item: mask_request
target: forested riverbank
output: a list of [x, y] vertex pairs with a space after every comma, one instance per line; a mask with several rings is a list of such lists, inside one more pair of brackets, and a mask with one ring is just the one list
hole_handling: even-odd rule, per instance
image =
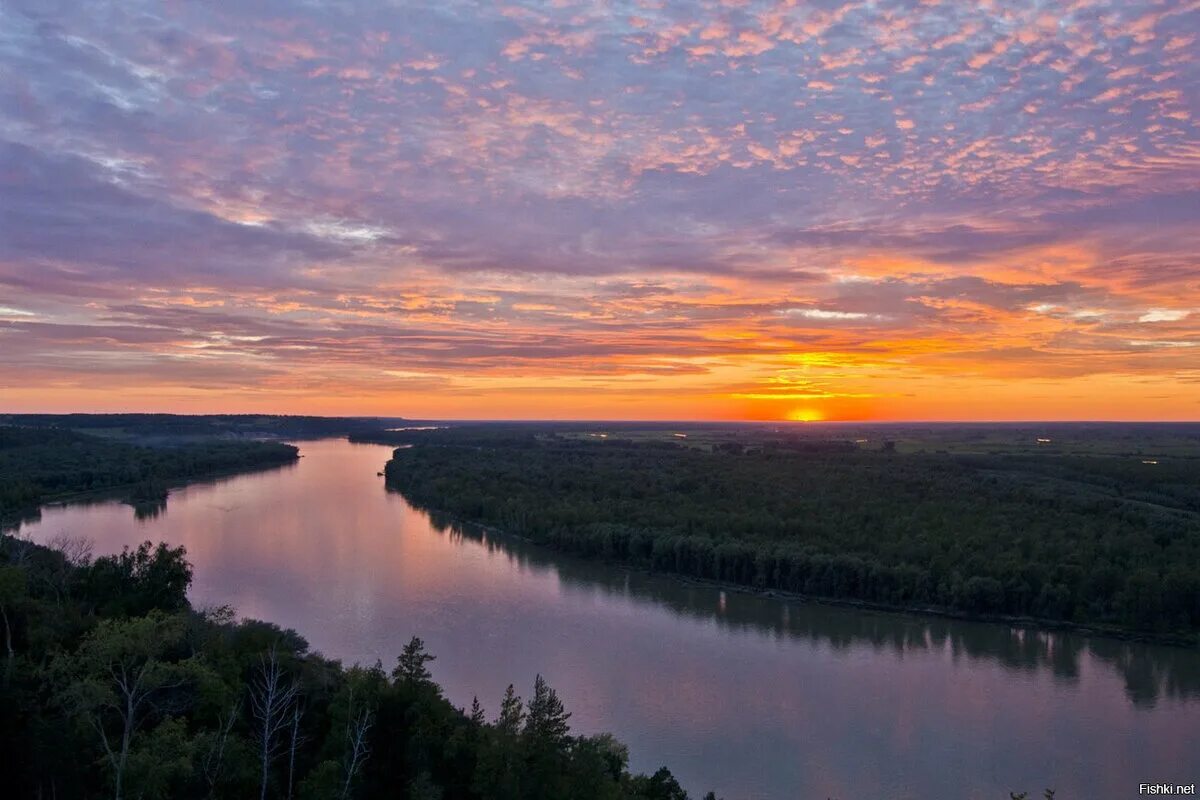
[[[753, 790], [769, 790], [766, 796], [877, 796], [860, 780], [857, 789], [817, 786], [806, 777], [792, 775], [792, 760], [770, 779], [753, 776], [776, 759], [761, 763], [749, 756], [786, 741], [809, 755], [796, 759], [807, 776], [841, 761], [841, 753], [860, 751], [856, 733], [843, 747], [817, 739], [805, 741], [805, 727], [787, 711], [746, 710], [744, 715], [719, 710], [722, 703], [753, 706], [756, 692], [738, 686], [738, 674], [752, 686], [770, 686], [763, 678], [801, 652], [811, 686], [820, 686], [827, 714], [845, 711], [854, 728], [873, 726], [872, 715], [892, 716], [888, 702], [879, 711], [852, 708], [854, 701], [838, 691], [843, 673], [838, 653], [851, 645], [853, 622], [832, 621], [810, 645], [797, 640], [790, 657], [774, 658], [774, 647], [758, 651], [754, 664], [735, 666], [758, 635], [740, 628], [746, 601], [722, 596], [718, 610], [706, 610], [706, 618], [726, 620], [732, 627], [717, 639], [707, 640], [708, 625], [691, 625], [655, 611], [665, 599], [629, 596], [629, 582], [601, 565], [570, 560], [590, 572], [612, 573], [614, 593], [600, 602], [617, 604], [611, 614], [600, 614], [617, 626], [609, 629], [606, 648], [593, 655], [591, 640], [573, 649], [565, 628], [576, 628], [579, 613], [595, 621], [595, 585], [563, 572], [564, 566], [510, 564], [519, 555], [491, 547], [481, 560], [478, 549], [424, 527], [425, 516], [406, 512], [402, 498], [380, 491], [374, 476], [387, 451], [330, 441], [305, 446], [306, 458], [295, 469], [261, 471], [173, 496], [174, 512], [133, 526], [127, 511], [114, 506], [63, 506], [27, 530], [36, 541], [53, 542], [65, 560], [49, 562], [49, 569], [30, 569], [29, 545], [17, 542], [11, 562], [6, 542], [0, 545], [0, 564], [23, 570], [0, 571], [7, 619], [12, 620], [13, 680], [21, 680], [20, 696], [3, 697], [5, 707], [14, 709], [2, 744], [20, 764], [18, 796], [114, 796], [114, 767], [80, 697], [66, 687], [85, 673], [77, 658], [93, 665], [92, 631], [109, 630], [108, 619], [121, 624], [120, 640], [135, 630], [149, 631], [148, 638], [174, 643], [178, 620], [163, 625], [145, 620], [144, 601], [109, 603], [96, 600], [135, 573], [158, 576], [136, 579], [139, 595], [168, 599], [161, 612], [183, 620], [183, 642], [155, 652], [155, 670], [179, 678], [178, 664], [219, 663], [225, 692], [213, 700], [216, 683], [206, 679], [188, 689], [156, 695], [152, 716], [132, 735], [123, 775], [126, 796], [253, 796], [262, 791], [262, 758], [253, 737], [259, 719], [251, 711], [253, 683], [264, 676], [262, 657], [270, 654], [271, 644], [297, 635], [257, 621], [236, 624], [228, 613], [177, 611], [171, 600], [181, 573], [160, 547], [90, 562], [84, 537], [96, 537], [98, 553], [118, 552], [144, 538], [187, 544], [197, 563], [202, 589], [193, 595], [199, 603], [233, 602], [268, 618], [285, 621], [328, 651], [370, 665], [376, 654], [396, 654], [412, 632], [437, 641], [435, 651], [443, 658], [431, 665], [446, 688], [438, 695], [452, 698], [451, 706], [472, 706], [472, 693], [480, 693], [486, 725], [495, 728], [507, 683], [513, 680], [527, 697], [540, 669], [551, 673], [554, 684], [579, 712], [573, 720], [589, 733], [612, 729], [634, 744], [636, 769], [651, 772], [669, 763], [694, 794], [713, 786], [731, 799]], [[306, 649], [290, 661], [282, 655], [291, 644], [276, 644], [283, 669], [292, 669], [304, 688], [305, 712], [300, 717], [298, 756], [292, 761], [292, 728], [283, 729], [279, 752], [269, 759], [268, 796], [343, 796], [346, 746], [344, 686], [319, 665], [330, 662]], [[477, 782], [495, 780], [480, 764], [488, 750], [476, 750], [468, 786], [427, 765], [438, 762], [421, 756], [430, 777], [421, 779], [421, 771], [390, 772], [392, 795], [379, 795], [360, 770], [345, 796], [526, 796], [538, 790], [529, 755], [523, 748], [524, 721], [509, 763], [514, 764], [515, 787], [509, 794], [486, 795]], [[916, 627], [889, 628], [880, 634], [892, 643], [903, 639], [921, 649], [889, 664], [883, 686], [925, 657], [933, 659], [916, 672], [924, 676], [937, 661], [937, 650], [954, 649], [956, 662], [964, 654], [986, 686], [1006, 688], [1006, 679], [988, 682], [990, 670], [1028, 669], [1033, 665], [1020, 658], [1000, 666], [992, 655], [972, 654], [970, 638], [948, 639]], [[1019, 787], [1061, 784], [1069, 795], [1080, 796], [1080, 777], [1062, 775], [1053, 759], [1037, 767], [1002, 759], [993, 763], [987, 750], [962, 761], [948, 787], [986, 786], [988, 796], [1007, 796], [1007, 787], [981, 775], [1012, 775]], [[438, 737], [456, 742], [457, 724], [418, 723], [421, 735], [383, 725], [382, 701], [368, 731], [365, 765], [380, 755], [431, 747], [440, 754], [452, 748]], [[1117, 657], [1131, 674], [1143, 711], [1163, 689], [1163, 682], [1179, 688], [1170, 672], [1137, 649]], [[681, 796], [668, 775], [614, 778], [614, 794], [582, 794], [573, 788], [556, 786], [557, 796]], [[694, 670], [692, 686], [698, 678], [714, 701], [704, 705], [704, 718], [691, 718], [689, 702], [671, 704], [671, 708], [659, 708], [660, 686]], [[1073, 646], [1055, 638], [1019, 637], [1023, 655], [1040, 647], [1055, 655], [1035, 673], [1054, 668], [1056, 680], [1071, 680], [1080, 667], [1091, 675], [1095, 655], [1073, 668], [1064, 656]], [[786, 630], [804, 630], [800, 618], [813, 612], [772, 604], [763, 610], [768, 632], [776, 630], [781, 612]], [[436, 574], [439, 588], [460, 597], [451, 620], [422, 606]], [[709, 755], [706, 760], [722, 765], [707, 771], [688, 761], [696, 742], [720, 742], [726, 763]], [[875, 775], [891, 775], [897, 762], [887, 747], [867, 747], [858, 757], [871, 760]], [[582, 666], [619, 659], [624, 665], [618, 685]], [[211, 789], [212, 743], [225, 740], [221, 787]], [[595, 703], [620, 705], [626, 697], [637, 707], [596, 722]], [[379, 696], [399, 691], [387, 656], [376, 680], [392, 686]], [[788, 710], [797, 702], [797, 692], [770, 692], [772, 704]], [[72, 786], [51, 782], [61, 763], [72, 769]], [[744, 721], [760, 732], [752, 742], [741, 735], [726, 741]], [[714, 608], [715, 594], [696, 590], [697, 610]], [[660, 670], [665, 677], [649, 684], [635, 677], [644, 670]], [[947, 736], [970, 741], [974, 728], [952, 728]], [[65, 636], [46, 631], [55, 625], [78, 625], [78, 631]], [[556, 610], [546, 608], [546, 588], [557, 587]], [[518, 667], [502, 655], [511, 648], [533, 655], [517, 658]], [[669, 723], [673, 731], [667, 740], [656, 740], [653, 731]], [[641, 661], [636, 656], [638, 642], [654, 642]], [[220, 735], [221, 719], [233, 721], [232, 735]], [[328, 711], [317, 711], [327, 692], [342, 699], [329, 701]], [[104, 690], [103, 682], [81, 682], [88, 692]], [[920, 796], [942, 796], [928, 788], [941, 782], [928, 780]], [[338, 565], [314, 571], [310, 558]], [[1090, 746], [1109, 753], [1112, 745], [1088, 739]], [[348, 636], [330, 633], [332, 626], [356, 629]], [[120, 721], [108, 716], [110, 742]], [[91, 565], [69, 573], [60, 564]], [[307, 503], [314, 494], [326, 494], [324, 503]], [[880, 638], [870, 652], [888, 650]], [[521, 590], [502, 577], [511, 571]], [[480, 602], [482, 586], [495, 594]], [[298, 615], [288, 612], [294, 603], [304, 608]], [[463, 769], [461, 760], [454, 760], [455, 776]], [[629, 617], [629, 601], [641, 610]], [[1097, 698], [1102, 704], [1116, 698], [1111, 694]], [[860, 675], [850, 682], [861, 692]], [[407, 571], [419, 571], [418, 585]], [[548, 686], [541, 686], [541, 698], [548, 698]], [[127, 527], [140, 533], [115, 533]], [[198, 662], [187, 659], [203, 650]]]
[[84, 547], [57, 551], [8, 536], [0, 537], [0, 608], [5, 650], [0, 692], [0, 746], [7, 755], [6, 786], [18, 797], [265, 798], [369, 797], [516, 799], [686, 800], [687, 795], [665, 768], [651, 776], [629, 774], [625, 747], [608, 735], [576, 736], [569, 731], [569, 714], [552, 689], [538, 676], [526, 701], [512, 688], [487, 711], [478, 702], [467, 711], [453, 707], [432, 680], [422, 641], [413, 637], [393, 665], [344, 667], [311, 651], [301, 635], [261, 621], [235, 621], [231, 609], [193, 610], [185, 599], [192, 572], [182, 549], [150, 545], [92, 561]]
[[704, 579], [820, 597], [910, 608], [932, 608], [963, 615], [1022, 617], [1193, 641], [1200, 621], [1200, 480], [1191, 460], [1146, 464], [1137, 459], [1072, 455], [905, 453], [810, 445], [795, 449], [722, 447], [711, 452], [662, 442], [598, 441], [532, 433], [459, 431], [414, 434], [386, 466], [387, 483], [415, 502], [571, 552]]
[[[55, 537], [54, 547], [41, 546], [17, 535], [0, 535], [0, 620], [4, 658], [0, 690], [0, 747], [7, 756], [6, 787], [21, 797], [258, 798], [405, 797], [417, 800], [498, 800], [570, 798], [605, 800], [686, 800], [687, 794], [665, 768], [650, 776], [629, 773], [627, 748], [610, 736], [574, 736], [556, 692], [537, 675], [525, 701], [513, 686], [486, 711], [479, 701], [468, 710], [454, 708], [432, 679], [428, 664], [435, 659], [414, 636], [393, 665], [344, 666], [311, 650], [302, 635], [264, 621], [236, 620], [233, 608], [192, 609], [186, 597], [193, 573], [183, 548], [151, 543], [92, 560], [91, 543], [84, 537]], [[0, 511], [19, 513], [51, 498], [123, 487], [128, 502], [139, 502], [173, 481], [294, 461], [298, 449], [282, 443], [206, 438], [169, 445], [146, 446], [54, 427], [0, 427]]]
[[136, 506], [161, 504], [171, 484], [234, 472], [276, 466], [294, 462], [299, 455], [296, 446], [277, 442], [207, 438], [170, 445], [150, 446], [53, 427], [0, 427], [0, 520], [36, 511], [40, 504], [93, 492], [112, 492]]

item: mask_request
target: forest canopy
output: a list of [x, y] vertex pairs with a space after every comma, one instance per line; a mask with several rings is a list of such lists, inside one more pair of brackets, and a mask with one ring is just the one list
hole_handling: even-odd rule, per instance
[[88, 492], [120, 490], [126, 500], [136, 503], [161, 501], [170, 484], [217, 474], [279, 465], [294, 461], [299, 453], [295, 446], [277, 442], [208, 438], [169, 445], [147, 445], [55, 427], [26, 427], [0, 426], [0, 519], [22, 512], [33, 511], [43, 502]]
[[5, 787], [14, 797], [131, 798], [186, 800], [190, 798], [411, 798], [415, 800], [686, 800], [688, 795], [665, 768], [648, 777], [627, 771], [628, 750], [609, 735], [577, 736], [569, 728], [570, 715], [553, 689], [538, 675], [524, 699], [513, 686], [487, 710], [477, 700], [469, 710], [453, 707], [433, 680], [429, 666], [434, 658], [414, 636], [391, 664], [345, 667], [312, 651], [298, 633], [254, 620], [235, 621], [231, 609], [193, 610], [185, 597], [192, 573], [183, 549], [150, 544], [92, 561], [85, 547], [47, 548], [15, 537], [0, 536], [0, 615], [5, 645], [0, 683], [0, 745], [6, 755]]
[[885, 440], [869, 450], [847, 440], [780, 439], [720, 440], [703, 447], [678, 441], [587, 432], [580, 435], [482, 427], [411, 433], [386, 467], [387, 483], [417, 503], [567, 551], [700, 578], [833, 599], [942, 610], [978, 616], [1014, 616], [1193, 636], [1200, 628], [1200, 471], [1194, 458], [1147, 459], [1135, 456], [1062, 452], [902, 452]]

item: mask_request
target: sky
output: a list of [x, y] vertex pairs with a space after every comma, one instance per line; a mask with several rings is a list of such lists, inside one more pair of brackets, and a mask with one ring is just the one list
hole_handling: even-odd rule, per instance
[[522, 2], [0, 0], [0, 410], [379, 414], [426, 418], [874, 420], [1200, 419], [1200, 0], [1121, 1], [797, 0]]

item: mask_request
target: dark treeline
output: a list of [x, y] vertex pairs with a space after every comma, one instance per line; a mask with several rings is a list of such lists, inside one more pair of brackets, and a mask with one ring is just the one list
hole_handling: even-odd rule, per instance
[[654, 442], [588, 441], [510, 429], [475, 436], [469, 428], [409, 436], [386, 468], [388, 483], [413, 501], [568, 551], [701, 578], [822, 597], [909, 607], [934, 607], [975, 615], [1011, 615], [1193, 637], [1200, 628], [1200, 471], [1191, 459], [1163, 459], [1149, 466], [1138, 459], [1076, 455], [914, 453], [779, 447], [701, 449]]
[[0, 426], [0, 519], [36, 509], [39, 504], [55, 498], [74, 494], [121, 488], [127, 501], [137, 504], [161, 502], [170, 484], [204, 476], [289, 463], [297, 459], [297, 448], [278, 442], [203, 440], [168, 446], [148, 446], [56, 428], [16, 427]]
[[307, 439], [376, 431], [382, 428], [404, 424], [404, 419], [370, 417], [352, 418], [278, 415], [233, 414], [211, 415], [140, 414], [8, 414], [0, 415], [0, 425], [66, 429], [142, 441], [152, 441], [198, 437]]
[[569, 716], [555, 692], [538, 676], [526, 701], [512, 688], [486, 712], [478, 702], [465, 711], [451, 706], [433, 680], [422, 642], [414, 637], [391, 666], [344, 667], [311, 651], [299, 634], [259, 621], [235, 622], [227, 608], [197, 613], [185, 599], [192, 572], [182, 549], [147, 543], [136, 550], [92, 560], [83, 544], [50, 550], [13, 537], [0, 537], [0, 622], [4, 629], [3, 679], [0, 683], [0, 751], [5, 752], [5, 790], [8, 797], [135, 798], [370, 798], [538, 800], [578, 799], [686, 800], [687, 795], [665, 768], [651, 776], [629, 774], [626, 749], [609, 735], [575, 736], [569, 730]]
[[1163, 697], [1200, 699], [1200, 676], [1195, 672], [1192, 652], [1189, 648], [1147, 646], [1110, 637], [1085, 636], [1073, 631], [1035, 631], [1023, 626], [976, 624], [942, 616], [899, 613], [862, 613], [857, 609], [831, 615], [829, 606], [787, 601], [750, 591], [729, 591], [707, 583], [683, 580], [669, 592], [662, 591], [660, 576], [641, 570], [615, 570], [592, 560], [569, 558], [522, 540], [464, 523], [434, 511], [430, 518], [436, 529], [449, 536], [477, 541], [494, 553], [516, 561], [524, 571], [550, 571], [566, 590], [591, 594], [598, 590], [639, 603], [667, 607], [678, 616], [712, 622], [721, 627], [804, 639], [841, 651], [865, 646], [902, 655], [946, 648], [967, 659], [1003, 665], [1008, 670], [1049, 670], [1060, 680], [1074, 682], [1080, 678], [1080, 660], [1086, 655], [1120, 675], [1128, 700], [1139, 706], [1152, 707]]

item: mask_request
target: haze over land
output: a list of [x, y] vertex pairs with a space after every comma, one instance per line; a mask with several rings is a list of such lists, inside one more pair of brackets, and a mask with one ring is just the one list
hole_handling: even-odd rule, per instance
[[258, 411], [423, 417], [757, 419], [1196, 419], [1200, 394], [1199, 10], [1187, 2], [964, 3], [942, 2], [467, 3], [185, 4], [5, 0], [0, 6], [0, 390], [3, 411]]

